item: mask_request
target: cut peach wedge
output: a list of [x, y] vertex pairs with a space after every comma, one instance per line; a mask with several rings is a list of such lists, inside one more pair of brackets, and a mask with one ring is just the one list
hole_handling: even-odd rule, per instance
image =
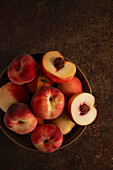
[[48, 52], [43, 56], [42, 61], [42, 70], [46, 77], [52, 81], [52, 82], [57, 83], [65, 83], [71, 80], [75, 74], [76, 72], [76, 67], [74, 63], [70, 61], [66, 61], [62, 55], [57, 51], [50, 51]]
[[97, 111], [95, 107], [94, 108], [95, 100], [95, 99], [93, 95], [89, 93], [83, 92], [81, 93], [75, 94], [69, 99], [68, 104], [68, 112], [70, 117], [72, 121], [79, 125], [83, 126], [91, 124], [96, 118], [97, 116]]

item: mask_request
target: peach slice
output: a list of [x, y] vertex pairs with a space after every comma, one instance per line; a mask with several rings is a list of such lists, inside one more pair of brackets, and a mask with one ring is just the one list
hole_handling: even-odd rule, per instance
[[95, 107], [94, 108], [95, 100], [95, 99], [93, 95], [89, 93], [83, 92], [81, 93], [75, 94], [69, 99], [68, 104], [68, 109], [69, 115], [72, 121], [78, 124], [79, 125], [83, 126], [91, 124], [96, 118], [97, 116], [97, 111]]
[[42, 61], [42, 71], [44, 72], [45, 76], [53, 82], [56, 83], [65, 83], [72, 79], [76, 72], [76, 68], [75, 64], [70, 61], [66, 61], [61, 54], [57, 51], [52, 51], [48, 52], [43, 56]]

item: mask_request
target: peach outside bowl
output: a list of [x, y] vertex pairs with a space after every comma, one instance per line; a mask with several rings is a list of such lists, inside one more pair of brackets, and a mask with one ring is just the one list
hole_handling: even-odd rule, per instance
[[[5, 126], [4, 121], [4, 113], [1, 108], [0, 111], [0, 127], [7, 136], [14, 142], [20, 146], [21, 146], [27, 149], [34, 151], [38, 151], [34, 146], [31, 141], [31, 136], [30, 134], [20, 135], [10, 130]], [[87, 126], [83, 126], [75, 125], [72, 130], [68, 134], [64, 135], [63, 140], [63, 142], [60, 148], [58, 149], [61, 149], [67, 146], [76, 140], [84, 131], [86, 127]], [[86, 77], [79, 67], [77, 66], [76, 65], [77, 69], [75, 76], [79, 78], [81, 82], [83, 87], [83, 91], [85, 92], [92, 93], [92, 91], [89, 83]], [[7, 67], [2, 73], [0, 77], [0, 87], [9, 81], [9, 79], [7, 75]], [[38, 64], [42, 64], [41, 63], [42, 58], [45, 53], [34, 53], [36, 54], [31, 54]], [[67, 60], [70, 60], [66, 58], [64, 58]]]

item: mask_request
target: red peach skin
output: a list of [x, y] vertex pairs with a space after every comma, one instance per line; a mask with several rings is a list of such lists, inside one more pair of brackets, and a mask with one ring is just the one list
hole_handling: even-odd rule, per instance
[[42, 88], [35, 93], [31, 101], [31, 106], [33, 110], [33, 111], [37, 116], [38, 117], [42, 118], [43, 119], [53, 119], [59, 116], [63, 112], [65, 104], [65, 99], [63, 94], [59, 89], [52, 87], [44, 87]]
[[32, 94], [34, 93], [42, 87], [48, 87], [53, 85], [53, 81], [52, 83], [43, 73], [41, 69], [41, 67], [42, 66], [38, 65], [38, 71], [37, 75], [35, 79], [29, 83], [26, 84], [27, 87]]
[[58, 86], [58, 87], [63, 93], [68, 100], [72, 95], [74, 95], [75, 93], [79, 93], [82, 92], [82, 85], [79, 79], [75, 76], [68, 82], [66, 83], [60, 83]]
[[6, 112], [9, 106], [15, 103], [19, 102], [28, 103], [30, 99], [30, 95], [27, 89], [24, 85], [17, 85], [11, 82], [9, 82], [5, 84], [0, 88], [0, 106], [2, 110]]
[[33, 57], [27, 54], [22, 54], [24, 55], [17, 56], [11, 63], [8, 68], [8, 76], [11, 81], [16, 84], [21, 85], [27, 83], [31, 81], [36, 77], [37, 73], [37, 64], [35, 60], [34, 61]]
[[26, 134], [34, 130], [37, 124], [37, 119], [36, 117], [32, 112], [27, 104], [21, 103], [16, 103], [10, 106], [5, 114], [4, 118], [4, 122], [6, 126], [6, 127], [15, 132], [19, 134]]
[[31, 139], [34, 146], [40, 151], [46, 153], [48, 153], [56, 151], [62, 144], [63, 140], [63, 136], [59, 128], [54, 125], [50, 124], [45, 124], [41, 125], [37, 126], [37, 127], [33, 132], [31, 136]]

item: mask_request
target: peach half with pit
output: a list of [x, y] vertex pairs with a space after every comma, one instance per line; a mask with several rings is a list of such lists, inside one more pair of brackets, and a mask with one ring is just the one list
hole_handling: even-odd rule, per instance
[[95, 99], [93, 95], [89, 93], [83, 92], [81, 93], [75, 94], [69, 99], [68, 104], [68, 112], [70, 117], [72, 121], [79, 125], [83, 126], [91, 124], [96, 118], [97, 116], [97, 111], [95, 107], [94, 108], [95, 100]]
[[52, 81], [52, 82], [57, 83], [63, 83], [67, 82], [72, 79], [76, 72], [76, 67], [74, 63], [70, 61], [66, 61], [62, 55], [57, 51], [50, 51], [48, 52], [43, 56], [42, 61], [42, 70], [46, 77]]

